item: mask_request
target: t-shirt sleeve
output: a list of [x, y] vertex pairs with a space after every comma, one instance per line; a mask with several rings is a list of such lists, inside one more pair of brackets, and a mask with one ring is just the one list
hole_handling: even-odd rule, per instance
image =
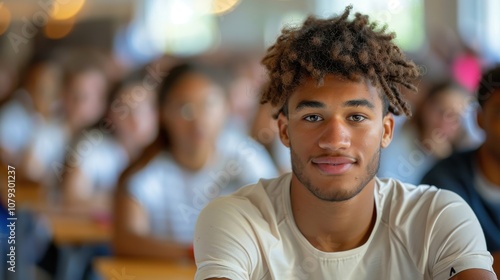
[[211, 203], [203, 210], [198, 219], [195, 231], [194, 245], [196, 262], [198, 269], [195, 278], [197, 280], [203, 280], [209, 278], [226, 278], [234, 280], [244, 280], [249, 279], [257, 261], [258, 252], [253, 232], [245, 216], [231, 201], [238, 198], [222, 198]]
[[435, 216], [429, 220], [433, 222], [429, 239], [429, 243], [427, 247], [429, 251], [429, 266], [432, 279], [439, 280], [443, 280], [451, 278], [460, 272], [469, 269], [484, 269], [493, 272], [492, 267], [493, 259], [491, 255], [487, 250], [484, 235], [480, 225], [474, 213], [465, 201], [457, 195], [449, 191], [441, 190], [436, 197], [434, 204], [437, 211], [433, 211]]

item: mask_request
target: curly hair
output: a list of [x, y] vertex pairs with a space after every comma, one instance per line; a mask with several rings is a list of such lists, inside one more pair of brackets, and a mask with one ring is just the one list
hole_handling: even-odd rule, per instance
[[261, 98], [261, 103], [270, 103], [275, 107], [280, 108], [275, 118], [281, 113], [287, 114], [287, 101], [291, 94], [300, 84], [304, 77], [310, 77], [316, 80], [318, 86], [322, 85], [326, 74], [335, 74], [353, 81], [358, 81], [362, 78], [366, 78], [374, 85], [378, 86], [383, 92], [384, 114], [389, 111], [396, 115], [403, 113], [411, 117], [410, 105], [403, 99], [400, 86], [416, 92], [416, 88], [411, 82], [420, 76], [420, 72], [415, 64], [406, 58], [402, 52], [392, 41], [395, 37], [395, 33], [386, 33], [387, 25], [377, 30], [377, 22], [370, 23], [367, 15], [356, 13], [353, 20], [348, 20], [352, 6], [348, 6], [342, 15], [327, 19], [319, 19], [313, 16], [308, 17], [301, 28], [284, 28], [276, 43], [269, 48], [266, 55], [262, 60], [262, 64], [267, 68], [270, 80], [264, 89]]

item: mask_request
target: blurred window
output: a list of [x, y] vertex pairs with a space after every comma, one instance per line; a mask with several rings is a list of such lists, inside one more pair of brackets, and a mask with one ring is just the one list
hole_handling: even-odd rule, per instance
[[424, 0], [386, 0], [356, 1], [354, 4], [352, 0], [317, 0], [319, 16], [324, 17], [333, 16], [328, 11], [333, 11], [336, 13], [341, 13], [345, 7], [352, 3], [354, 11], [370, 15], [371, 19], [379, 22], [380, 26], [388, 23], [388, 31], [395, 32], [397, 36], [395, 40], [398, 45], [405, 51], [410, 52], [417, 52], [423, 47], [425, 35], [424, 12]]
[[458, 0], [458, 22], [459, 32], [461, 37], [465, 43], [469, 44], [470, 47], [477, 50], [484, 55], [487, 59], [499, 62], [500, 60], [500, 37], [498, 31], [500, 24], [500, 17], [497, 15], [500, 10], [500, 0], [483, 0], [479, 1], [475, 0]]

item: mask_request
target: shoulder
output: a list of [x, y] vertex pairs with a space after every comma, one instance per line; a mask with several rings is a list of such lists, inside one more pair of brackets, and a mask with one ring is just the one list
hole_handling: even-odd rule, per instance
[[156, 155], [140, 169], [136, 171], [129, 177], [128, 184], [134, 186], [144, 186], [148, 184], [146, 182], [153, 183], [151, 182], [155, 181], [159, 183], [163, 177], [168, 176], [174, 177], [180, 172], [176, 172], [176, 167], [172, 160], [170, 156], [167, 152], [161, 152]]
[[481, 227], [474, 213], [466, 202], [459, 196], [453, 192], [426, 185], [416, 186], [389, 179], [390, 180], [380, 180], [380, 189], [377, 196], [380, 204], [382, 215], [382, 222], [389, 230], [392, 239], [406, 250], [417, 266], [424, 268], [432, 275], [449, 275], [450, 267], [455, 267], [457, 273], [461, 270], [472, 268], [486, 268], [491, 265], [491, 257], [486, 250], [486, 245]]
[[245, 172], [233, 172], [240, 174], [240, 179], [245, 183], [254, 182], [260, 178], [271, 178], [279, 175], [275, 165], [266, 149], [259, 143], [250, 137], [242, 134], [236, 131], [226, 130], [221, 135], [218, 140], [217, 148], [222, 160], [232, 169], [244, 171]]
[[453, 192], [428, 185], [415, 185], [404, 183], [398, 180], [390, 179], [378, 179], [379, 186], [377, 190], [380, 204], [379, 206], [382, 210], [382, 217], [385, 222], [406, 230], [405, 226], [411, 227], [420, 224], [429, 224], [431, 219], [437, 219], [442, 211], [452, 212], [459, 215], [463, 215], [457, 212], [464, 208], [469, 208], [466, 202], [458, 195]]
[[471, 160], [472, 160], [477, 150], [469, 150], [471, 151], [458, 152], [453, 154], [448, 157], [437, 162], [433, 168], [432, 168], [430, 173], [435, 169], [446, 169], [451, 167], [456, 168], [453, 170], [456, 170], [457, 166], [459, 168], [466, 168], [467, 165], [471, 164]]
[[437, 162], [424, 176], [421, 183], [435, 185], [440, 188], [448, 189], [458, 193], [463, 197], [465, 194], [464, 189], [468, 188], [473, 183], [474, 169], [474, 156], [478, 150], [472, 150], [453, 154], [449, 157]]
[[243, 157], [247, 158], [249, 157], [260, 156], [266, 151], [264, 147], [252, 138], [237, 131], [225, 129], [219, 137], [217, 144], [218, 151], [223, 154], [230, 156], [237, 157]]

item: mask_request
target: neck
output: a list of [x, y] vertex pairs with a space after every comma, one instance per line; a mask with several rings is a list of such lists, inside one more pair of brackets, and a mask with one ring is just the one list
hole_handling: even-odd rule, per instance
[[485, 145], [482, 145], [479, 149], [477, 155], [477, 161], [480, 169], [482, 173], [486, 178], [490, 182], [496, 186], [500, 188], [500, 172], [497, 171], [500, 170], [500, 159], [496, 157], [494, 153], [489, 151]]
[[131, 140], [133, 138], [124, 136], [119, 136], [117, 140], [121, 145], [127, 155], [129, 160], [133, 160], [139, 156], [140, 152], [144, 147], [141, 147]]
[[171, 149], [171, 153], [176, 162], [183, 167], [189, 170], [195, 171], [199, 170], [204, 167], [207, 163], [212, 157], [215, 152], [215, 148], [210, 148], [206, 148], [190, 149], [189, 150], [180, 148], [175, 148]]
[[303, 235], [313, 246], [322, 251], [329, 252], [346, 251], [363, 245], [368, 239], [373, 229], [376, 219], [376, 213], [373, 193], [376, 179], [372, 179], [361, 192], [350, 200], [339, 202], [330, 202], [321, 200], [316, 197], [306, 188], [300, 183], [294, 174], [291, 185], [291, 196], [292, 212], [297, 226]]

